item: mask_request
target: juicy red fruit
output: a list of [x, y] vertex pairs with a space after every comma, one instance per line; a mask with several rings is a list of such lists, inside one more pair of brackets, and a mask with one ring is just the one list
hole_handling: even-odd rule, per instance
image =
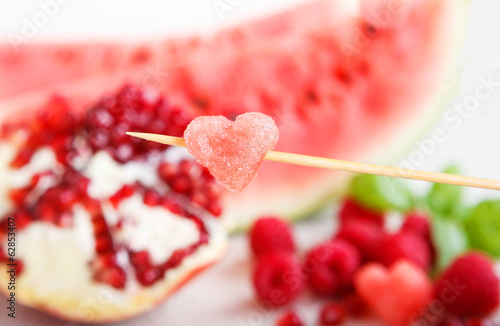
[[320, 314], [319, 321], [320, 325], [325, 326], [333, 326], [342, 324], [346, 318], [346, 311], [344, 306], [340, 303], [334, 302], [335, 303], [330, 303], [326, 305], [321, 309]]
[[272, 216], [262, 217], [257, 220], [250, 231], [250, 246], [254, 255], [257, 256], [273, 251], [278, 251], [293, 252], [295, 249], [295, 243], [292, 232], [292, 228], [290, 224], [282, 219]]
[[[22, 147], [10, 166], [20, 168], [29, 162], [33, 154], [42, 147], [50, 147], [54, 152], [59, 163], [57, 169], [34, 175], [28, 186], [10, 190], [9, 195], [16, 207], [6, 215], [14, 218], [20, 230], [34, 221], [54, 224], [60, 227], [71, 227], [73, 223], [73, 209], [78, 203], [89, 213], [93, 228], [95, 258], [88, 265], [96, 282], [105, 283], [117, 289], [126, 288], [128, 269], [118, 263], [116, 256], [123, 246], [114, 240], [114, 231], [121, 228], [121, 219], [114, 225], [108, 225], [101, 206], [102, 202], [90, 196], [88, 190], [90, 182], [72, 162], [77, 157], [81, 162], [77, 166], [86, 166], [90, 154], [103, 150], [109, 152], [120, 164], [132, 160], [141, 160], [148, 164], [148, 155], [169, 149], [165, 146], [144, 141], [127, 136], [125, 132], [131, 130], [181, 135], [189, 120], [187, 115], [147, 89], [129, 85], [124, 87], [116, 94], [105, 97], [84, 116], [74, 114], [64, 98], [54, 97], [36, 113], [36, 119], [2, 125], [2, 141], [13, 141]], [[134, 195], [142, 196], [144, 205], [163, 207], [180, 216], [194, 221], [198, 227], [199, 237], [197, 242], [185, 248], [178, 249], [161, 264], [132, 264], [134, 275], [141, 285], [150, 286], [163, 278], [167, 270], [178, 266], [200, 246], [207, 243], [210, 236], [202, 220], [192, 214], [194, 207], [203, 209], [217, 216], [222, 213], [217, 186], [214, 179], [203, 167], [191, 160], [184, 160], [176, 164], [163, 162], [158, 169], [158, 183], [151, 189], [139, 183], [125, 185], [106, 200], [116, 209], [122, 201]], [[35, 191], [40, 179], [46, 176], [52, 177], [51, 186], [41, 194]], [[184, 179], [188, 187], [180, 192], [171, 184], [180, 178]], [[168, 179], [165, 167], [168, 163], [173, 170]], [[2, 225], [0, 237], [6, 236]], [[149, 129], [161, 125], [162, 129]], [[152, 123], [161, 120], [164, 124]]]
[[395, 234], [384, 234], [376, 246], [376, 258], [375, 260], [389, 267], [394, 263], [399, 260], [405, 259], [426, 271], [431, 267], [431, 255], [429, 246], [423, 238], [411, 232], [401, 231]]
[[408, 232], [412, 232], [423, 238], [429, 247], [431, 255], [431, 262], [435, 261], [436, 250], [433, 242], [431, 228], [430, 217], [425, 213], [416, 211], [406, 214], [404, 222], [401, 228], [402, 231]]
[[[181, 109], [170, 105], [165, 99], [158, 97], [154, 90], [127, 85], [113, 97], [106, 97], [87, 112], [86, 124], [84, 129], [89, 140], [90, 145], [94, 152], [101, 150], [106, 150], [119, 162], [124, 163], [129, 160], [139, 158], [151, 151], [164, 149], [164, 145], [153, 142], [147, 142], [127, 136], [125, 132], [129, 131], [158, 133], [176, 136], [181, 136], [190, 119]], [[160, 120], [169, 122], [160, 125], [152, 122]], [[155, 126], [154, 131], [151, 126]]]
[[340, 230], [339, 230], [334, 239], [340, 239], [348, 242], [357, 248], [361, 256], [363, 262], [372, 261], [376, 255], [376, 247], [383, 235], [383, 230], [378, 226], [373, 223], [363, 220], [355, 221], [351, 221], [341, 226]]
[[338, 215], [340, 219], [341, 224], [345, 224], [351, 222], [358, 222], [356, 221], [372, 223], [377, 226], [383, 227], [384, 223], [384, 214], [379, 212], [375, 212], [369, 209], [364, 207], [352, 198], [346, 198], [341, 205]]
[[[500, 292], [499, 288], [500, 284], [493, 267], [493, 262], [488, 257], [481, 253], [475, 252], [470, 252], [456, 259], [440, 277], [437, 282], [435, 288], [435, 298], [442, 301], [448, 311], [459, 316], [478, 315], [485, 315], [491, 313], [499, 304]], [[450, 297], [450, 300], [445, 299]]]
[[276, 326], [303, 326], [304, 324], [299, 316], [294, 312], [289, 312], [279, 318], [276, 324]]
[[361, 260], [358, 252], [356, 248], [347, 242], [340, 240], [334, 240], [336, 241], [323, 243], [316, 246], [307, 254], [304, 264], [304, 269], [307, 274], [309, 283], [312, 289], [317, 293], [323, 295], [333, 295], [338, 294], [350, 287], [354, 275], [360, 265]]
[[167, 162], [161, 162], [157, 168], [157, 172], [159, 176], [174, 192], [182, 194], [188, 197], [195, 206], [205, 209], [213, 215], [217, 217], [221, 215], [222, 209], [219, 200], [221, 188], [206, 168], [191, 160], [183, 160], [177, 165]]
[[197, 162], [206, 167], [219, 183], [223, 185], [232, 192], [239, 192], [249, 185], [255, 178], [259, 167], [268, 151], [274, 148], [278, 139], [279, 131], [274, 121], [270, 116], [257, 112], [248, 112], [239, 115], [232, 121], [223, 116], [200, 116], [189, 123], [184, 133], [184, 138], [188, 152], [196, 156]]
[[401, 228], [402, 231], [410, 232], [414, 232], [415, 234], [419, 235], [423, 238], [430, 241], [431, 234], [429, 218], [427, 214], [420, 212], [409, 212], [404, 218], [404, 222]]
[[64, 98], [54, 96], [37, 112], [36, 116], [33, 120], [17, 122], [6, 126], [4, 129], [10, 131], [4, 135], [8, 139], [20, 135], [23, 140], [21, 144], [21, 148], [11, 163], [11, 167], [15, 168], [19, 168], [27, 164], [36, 150], [47, 145], [54, 150], [58, 162], [64, 165], [69, 165], [76, 150], [74, 146], [75, 134], [82, 128], [82, 120], [77, 118], [75, 114], [71, 112], [69, 105]]
[[260, 257], [254, 270], [253, 275], [253, 282], [256, 293], [259, 299], [264, 302], [268, 303], [275, 307], [284, 305], [294, 300], [301, 291], [303, 287], [304, 279], [300, 265], [296, 259], [290, 254], [283, 252], [271, 252]]

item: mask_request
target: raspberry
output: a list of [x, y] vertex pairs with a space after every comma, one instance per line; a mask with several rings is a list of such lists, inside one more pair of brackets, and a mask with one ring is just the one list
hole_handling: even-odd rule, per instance
[[271, 251], [280, 251], [293, 252], [295, 249], [295, 245], [290, 224], [279, 218], [270, 216], [268, 217], [263, 217], [257, 220], [250, 232], [250, 243], [252, 251], [256, 257]]
[[463, 326], [463, 324], [461, 320], [455, 315], [449, 315], [451, 316], [446, 316], [444, 319], [439, 322], [438, 326]]
[[465, 320], [463, 324], [465, 326], [495, 326], [495, 324], [491, 321], [486, 319], [476, 318], [470, 318], [466, 320]]
[[375, 254], [374, 249], [382, 236], [383, 232], [380, 228], [372, 223], [361, 220], [358, 223], [350, 222], [342, 226], [335, 238], [345, 240], [357, 248], [363, 261], [366, 262], [372, 260]]
[[345, 306], [347, 313], [352, 316], [357, 317], [361, 317], [367, 314], [369, 310], [366, 303], [363, 300], [357, 293], [354, 292], [347, 295], [341, 298]]
[[470, 252], [456, 259], [441, 276], [438, 280], [435, 287], [435, 297], [443, 302], [447, 310], [459, 316], [474, 315], [481, 315], [490, 313], [498, 306], [500, 293], [499, 288], [499, 278], [494, 274], [493, 263], [489, 258], [478, 252]]
[[300, 317], [294, 312], [289, 312], [284, 315], [277, 320], [276, 326], [302, 326], [304, 325]]
[[261, 256], [258, 261], [253, 274], [253, 282], [255, 290], [259, 299], [263, 301], [270, 301], [273, 306], [280, 306], [290, 302], [299, 294], [303, 287], [304, 283], [304, 277], [300, 265], [292, 255], [288, 253], [275, 251]]
[[400, 230], [404, 231], [413, 232], [418, 235], [425, 239], [430, 239], [430, 225], [428, 217], [424, 213], [418, 212], [411, 212], [406, 215], [404, 222]]
[[354, 222], [361, 221], [373, 223], [375, 226], [383, 227], [384, 223], [384, 214], [372, 211], [362, 206], [358, 203], [352, 198], [347, 198], [343, 202], [339, 212], [339, 217], [342, 225], [343, 224], [354, 221]]
[[406, 215], [405, 220], [402, 226], [401, 230], [407, 232], [413, 232], [421, 237], [425, 240], [429, 247], [431, 255], [431, 261], [434, 261], [436, 253], [431, 234], [431, 227], [430, 223], [429, 218], [425, 213], [419, 212], [412, 212]]
[[404, 259], [415, 264], [420, 267], [425, 271], [429, 270], [431, 259], [430, 250], [425, 240], [411, 232], [405, 232], [404, 231], [394, 234], [389, 234], [383, 235], [378, 244], [376, 250], [377, 248], [376, 260], [388, 267], [397, 261], [397, 260]]
[[346, 317], [346, 310], [341, 304], [334, 302], [335, 303], [330, 303], [326, 305], [321, 309], [319, 321], [321, 326], [328, 326], [341, 325]]
[[309, 283], [313, 290], [318, 293], [324, 295], [332, 295], [347, 289], [351, 284], [353, 276], [360, 265], [360, 256], [356, 248], [347, 242], [340, 240], [334, 240], [336, 241], [323, 243], [316, 246], [307, 254], [304, 265], [304, 269], [308, 275], [309, 279]]

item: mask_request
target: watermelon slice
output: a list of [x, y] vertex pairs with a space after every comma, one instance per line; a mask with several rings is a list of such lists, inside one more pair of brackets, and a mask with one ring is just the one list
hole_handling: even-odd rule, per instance
[[[275, 150], [342, 159], [364, 161], [379, 161], [393, 154], [422, 128], [436, 112], [435, 106], [446, 78], [452, 68], [452, 58], [461, 37], [461, 25], [466, 7], [464, 1], [450, 0], [407, 0], [321, 1], [306, 4], [273, 17], [222, 31], [212, 38], [165, 41], [154, 44], [33, 45], [13, 56], [4, 47], [0, 55], [0, 98], [35, 89], [39, 90], [0, 103], [2, 119], [15, 112], [37, 108], [55, 91], [63, 94], [79, 109], [127, 81], [138, 83], [152, 83], [180, 105], [201, 115], [224, 115], [231, 118], [248, 111], [262, 112], [273, 117], [280, 130], [280, 140]], [[277, 214], [294, 218], [306, 215], [343, 187], [349, 175], [312, 168], [264, 162], [254, 183], [242, 193], [224, 195], [225, 221], [229, 230], [241, 229], [262, 214]], [[17, 72], [30, 71], [30, 78]], [[151, 68], [161, 73], [152, 77]]]

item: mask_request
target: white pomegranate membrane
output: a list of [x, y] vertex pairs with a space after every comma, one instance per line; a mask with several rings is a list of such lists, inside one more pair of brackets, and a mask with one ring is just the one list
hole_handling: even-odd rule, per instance
[[190, 118], [150, 91], [126, 85], [117, 95], [106, 97], [83, 116], [75, 115], [62, 98], [54, 98], [31, 119], [7, 123], [2, 126], [0, 138], [0, 174], [5, 175], [0, 182], [0, 264], [8, 263], [6, 240], [9, 218], [15, 219], [18, 248], [16, 255], [17, 276], [23, 287], [38, 295], [33, 301], [42, 301], [60, 291], [62, 299], [55, 306], [64, 312], [64, 307], [106, 289], [114, 292], [113, 305], [137, 304], [135, 297], [141, 297], [141, 288], [153, 288], [150, 293], [172, 291], [183, 278], [183, 274], [190, 273], [214, 261], [224, 246], [224, 234], [212, 218], [222, 214], [219, 198], [221, 189], [207, 170], [193, 161], [185, 151], [135, 139], [124, 134], [128, 130], [181, 135]]

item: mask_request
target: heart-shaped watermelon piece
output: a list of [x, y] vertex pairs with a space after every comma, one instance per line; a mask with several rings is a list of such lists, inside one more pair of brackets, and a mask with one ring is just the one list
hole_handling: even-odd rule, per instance
[[187, 127], [184, 133], [184, 137], [188, 151], [197, 157], [199, 163], [207, 168], [214, 177], [231, 191], [238, 192], [242, 190], [252, 182], [257, 174], [257, 170], [265, 156], [277, 144], [279, 131], [271, 117], [260, 113], [246, 113], [237, 117], [234, 122], [222, 116], [204, 116], [196, 118]]

